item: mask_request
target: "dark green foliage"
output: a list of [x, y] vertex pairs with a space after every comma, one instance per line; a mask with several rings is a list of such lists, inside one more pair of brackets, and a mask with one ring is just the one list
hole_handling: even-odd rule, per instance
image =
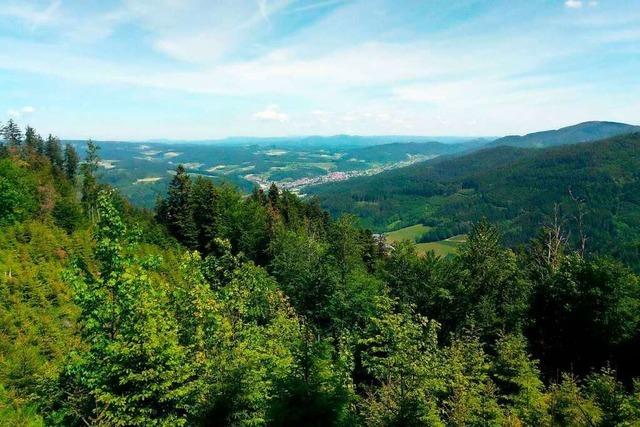
[[63, 173], [64, 161], [63, 154], [61, 145], [59, 140], [56, 136], [49, 135], [45, 144], [45, 154], [49, 160], [54, 170], [59, 173]]
[[535, 323], [530, 330], [534, 352], [543, 360], [545, 370], [552, 375], [556, 369], [569, 370], [584, 374], [592, 368], [601, 366], [608, 360], [615, 358], [625, 365], [620, 367], [629, 370], [629, 374], [637, 375], [638, 371], [633, 360], [638, 355], [637, 338], [640, 321], [640, 285], [636, 276], [618, 262], [603, 258], [585, 259], [575, 254], [564, 258], [556, 271], [537, 285], [531, 308], [531, 319]]
[[584, 253], [567, 240], [560, 214], [549, 220], [533, 241], [516, 252], [503, 246], [499, 229], [485, 220], [469, 224], [469, 235], [458, 254], [442, 259], [431, 253], [422, 258], [408, 241], [392, 248], [378, 241], [349, 215], [332, 220], [313, 198], [305, 200], [273, 186], [267, 193], [257, 190], [247, 197], [233, 187], [190, 176], [179, 168], [168, 196], [155, 213], [137, 210], [114, 191], [101, 191], [97, 179], [97, 147], [93, 146], [83, 167], [83, 211], [72, 182], [38, 154], [13, 153], [0, 161], [1, 194], [11, 201], [0, 222], [0, 411], [1, 421], [16, 425], [270, 425], [405, 426], [636, 425], [640, 420], [640, 400], [637, 388], [640, 310], [640, 286], [637, 275], [617, 261]]
[[196, 248], [198, 235], [194, 218], [194, 206], [191, 199], [191, 181], [183, 166], [179, 165], [176, 171], [175, 175], [170, 184], [166, 200], [161, 201], [157, 209], [159, 221], [165, 224], [172, 235], [186, 246], [190, 248]]
[[22, 142], [22, 134], [19, 127], [13, 120], [14, 119], [9, 119], [5, 126], [1, 128], [1, 134], [3, 139], [3, 143], [10, 149], [19, 147]]
[[78, 169], [79, 161], [79, 157], [74, 147], [70, 144], [66, 144], [64, 151], [64, 162], [63, 160], [65, 174], [70, 181], [74, 182], [76, 178]]
[[582, 236], [586, 236], [586, 252], [611, 255], [640, 270], [640, 198], [640, 180], [637, 172], [640, 168], [640, 134], [636, 133], [596, 142], [562, 146], [541, 150], [500, 146], [453, 158], [441, 158], [373, 176], [353, 179], [345, 182], [312, 187], [308, 191], [319, 196], [323, 206], [335, 214], [348, 212], [357, 214], [365, 225], [381, 231], [420, 223], [433, 227], [423, 241], [452, 236], [468, 228], [469, 224], [485, 217], [493, 223], [499, 224], [506, 244], [511, 247], [528, 242], [558, 209], [560, 220], [571, 244], [578, 247]]
[[65, 197], [57, 200], [52, 211], [52, 216], [55, 224], [69, 233], [71, 233], [76, 230], [80, 226], [84, 219], [81, 205], [74, 197]]
[[94, 209], [96, 205], [98, 192], [100, 187], [98, 183], [96, 174], [98, 170], [99, 157], [98, 154], [99, 148], [93, 141], [89, 140], [87, 144], [87, 150], [85, 159], [81, 166], [82, 182], [81, 200], [86, 210], [92, 218], [94, 215]]

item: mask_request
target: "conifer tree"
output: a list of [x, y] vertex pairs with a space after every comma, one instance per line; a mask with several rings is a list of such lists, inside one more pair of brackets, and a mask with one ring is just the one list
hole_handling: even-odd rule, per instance
[[17, 147], [21, 145], [22, 139], [22, 135], [20, 129], [13, 119], [9, 119], [7, 123], [2, 129], [2, 136], [5, 143], [8, 147]]
[[268, 197], [267, 195], [268, 200], [272, 207], [277, 209], [278, 208], [278, 204], [280, 192], [278, 188], [275, 183], [272, 183], [268, 191]]
[[171, 234], [188, 247], [194, 249], [197, 245], [197, 232], [193, 216], [193, 208], [191, 204], [191, 180], [182, 164], [176, 168], [176, 173], [169, 186], [166, 204], [163, 211], [165, 216], [164, 220]]
[[59, 139], [56, 137], [50, 134], [47, 139], [45, 149], [46, 156], [48, 157], [54, 170], [58, 172], [63, 172], [64, 160], [63, 155]]
[[30, 156], [38, 152], [38, 136], [35, 131], [31, 126], [27, 126], [25, 131], [24, 140], [24, 146], [27, 156]]
[[189, 202], [192, 210], [194, 223], [197, 235], [197, 248], [202, 253], [208, 253], [210, 249], [210, 245], [217, 234], [217, 226], [219, 213], [217, 208], [218, 198], [214, 184], [211, 180], [199, 176], [193, 183], [192, 189]]
[[99, 159], [98, 152], [99, 148], [91, 139], [87, 143], [87, 148], [85, 160], [80, 167], [82, 174], [82, 202], [85, 207], [85, 211], [89, 212], [90, 216], [93, 216], [93, 210], [95, 206], [99, 187], [96, 175], [98, 169]]
[[73, 182], [75, 181], [77, 173], [79, 161], [79, 157], [76, 151], [72, 145], [66, 143], [64, 151], [64, 168], [67, 178]]

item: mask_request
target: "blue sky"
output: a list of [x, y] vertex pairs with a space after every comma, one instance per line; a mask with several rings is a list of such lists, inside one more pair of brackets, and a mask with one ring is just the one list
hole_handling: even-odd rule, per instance
[[535, 131], [591, 120], [613, 120], [640, 124], [640, 0], [426, 0], [414, 1], [392, 0], [246, 0], [48, 0], [44, 1], [0, 0], [0, 122], [12, 117], [19, 123], [68, 138], [121, 139], [201, 139], [240, 135], [268, 136], [318, 134], [497, 135]]

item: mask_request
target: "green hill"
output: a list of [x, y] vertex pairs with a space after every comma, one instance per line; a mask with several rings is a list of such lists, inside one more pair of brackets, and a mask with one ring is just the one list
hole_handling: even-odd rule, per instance
[[[456, 158], [440, 159], [370, 177], [313, 188], [312, 193], [320, 198], [321, 204], [335, 214], [350, 212], [362, 218], [363, 224], [376, 230], [388, 231], [389, 227], [398, 228], [415, 224], [424, 224], [433, 228], [422, 241], [434, 241], [465, 232], [469, 223], [484, 217], [500, 225], [507, 243], [513, 245], [527, 241], [543, 225], [551, 221], [556, 204], [570, 240], [576, 243], [581, 229], [587, 234], [587, 248], [591, 251], [616, 255], [638, 266], [639, 259], [640, 223], [640, 134], [631, 134], [596, 142], [563, 146], [541, 150], [502, 146], [483, 150]], [[578, 225], [577, 215], [582, 215], [582, 226]]]
[[[82, 164], [74, 150], [51, 136], [46, 143], [29, 127], [24, 138], [13, 122], [8, 122], [0, 142], [0, 426], [196, 426], [219, 425], [247, 426], [530, 425], [638, 425], [639, 394], [627, 386], [638, 383], [640, 348], [640, 278], [619, 261], [601, 257], [585, 257], [547, 232], [516, 253], [502, 245], [496, 227], [482, 220], [465, 232], [439, 242], [384, 244], [348, 216], [333, 220], [313, 199], [304, 199], [275, 187], [246, 196], [233, 187], [177, 169], [154, 213], [133, 208], [116, 190], [98, 182], [99, 149], [92, 143]], [[484, 172], [478, 160], [553, 167], [539, 179], [562, 177], [562, 164], [576, 172], [576, 162], [591, 166], [606, 164], [628, 196], [616, 195], [621, 202], [632, 203], [638, 189], [626, 186], [634, 181], [637, 144], [638, 137], [611, 141], [587, 154], [565, 150], [544, 158], [529, 158], [526, 150], [499, 148], [453, 162], [474, 172], [470, 178], [445, 168], [449, 161], [434, 162], [432, 175], [450, 180], [443, 187], [464, 181], [462, 193], [484, 192]], [[394, 233], [397, 239], [436, 232], [439, 226], [424, 225]], [[511, 183], [508, 172], [488, 182]], [[610, 162], [611, 152], [626, 156], [621, 162]]]
[[488, 147], [503, 145], [526, 148], [543, 148], [547, 147], [595, 141], [611, 137], [640, 131], [640, 127], [622, 123], [602, 121], [589, 121], [555, 130], [551, 130], [533, 133], [522, 136], [513, 135], [504, 137], [496, 140], [486, 146]]

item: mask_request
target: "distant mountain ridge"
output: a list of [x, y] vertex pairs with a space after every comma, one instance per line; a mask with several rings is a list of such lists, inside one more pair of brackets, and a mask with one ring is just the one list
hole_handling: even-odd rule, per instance
[[486, 145], [486, 147], [492, 147], [504, 145], [509, 146], [525, 148], [542, 148], [586, 142], [591, 142], [616, 136], [640, 131], [640, 126], [636, 126], [624, 123], [604, 121], [589, 121], [566, 127], [555, 130], [550, 130], [532, 133], [520, 136], [518, 135], [511, 135], [500, 138]]

